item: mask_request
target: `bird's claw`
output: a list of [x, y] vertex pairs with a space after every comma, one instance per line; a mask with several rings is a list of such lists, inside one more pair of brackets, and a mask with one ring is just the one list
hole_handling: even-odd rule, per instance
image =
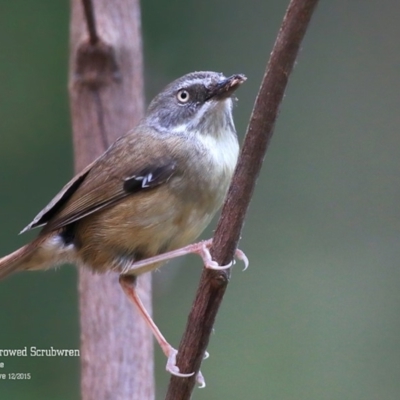
[[[176, 364], [176, 357], [178, 352], [176, 349], [172, 348], [170, 349], [170, 353], [168, 356], [166, 367], [167, 372], [175, 376], [182, 377], [190, 377], [194, 375], [194, 372], [185, 374], [180, 372], [179, 368]], [[197, 380], [197, 375], [196, 378]], [[203, 380], [204, 382], [204, 377]]]
[[199, 386], [197, 387], [200, 389], [204, 388], [206, 385], [204, 377], [201, 372], [200, 370], [196, 375], [196, 381]]
[[[175, 349], [171, 347], [169, 350], [170, 354], [169, 353], [166, 367], [166, 371], [175, 376], [185, 378], [190, 377], [194, 375], [194, 372], [185, 374], [180, 372], [179, 368], [176, 364], [176, 357], [178, 353], [179, 352]], [[205, 380], [203, 375], [200, 370], [196, 375], [196, 381], [199, 386], [197, 387], [200, 388], [204, 388], [206, 385]], [[203, 359], [205, 359], [209, 357], [209, 353], [206, 351], [204, 355]]]
[[[209, 269], [216, 270], [224, 270], [229, 268], [235, 263], [232, 261], [226, 265], [221, 266], [217, 262], [212, 259], [209, 248], [211, 247], [212, 243], [212, 239], [202, 242], [200, 249], [198, 250], [198, 254], [202, 257], [205, 267]], [[243, 251], [237, 248], [235, 252], [235, 257], [240, 260], [244, 262], [244, 267], [243, 272], [247, 269], [249, 264], [249, 260]]]
[[236, 249], [235, 254], [236, 258], [240, 260], [244, 263], [244, 266], [243, 271], [244, 271], [248, 268], [249, 264], [249, 262], [248, 258], [245, 253], [241, 250], [240, 249]]
[[204, 264], [207, 269], [218, 270], [225, 270], [229, 268], [233, 265], [233, 264], [232, 260], [229, 264], [221, 266], [216, 261], [212, 260], [211, 260]]

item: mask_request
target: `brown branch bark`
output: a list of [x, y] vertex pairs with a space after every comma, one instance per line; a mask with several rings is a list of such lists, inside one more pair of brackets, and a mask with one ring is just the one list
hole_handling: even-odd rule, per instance
[[[111, 142], [134, 126], [143, 113], [143, 95], [142, 54], [140, 28], [140, 9], [138, 0], [91, 0], [72, 0], [69, 86], [75, 154], [75, 168], [79, 171], [105, 150]], [[135, 312], [118, 284], [118, 276], [111, 273], [107, 275], [94, 275], [90, 271], [81, 269], [79, 273], [79, 281], [81, 336], [81, 391], [83, 400], [115, 400], [154, 399], [152, 338], [142, 320]], [[139, 279], [138, 291], [147, 309], [151, 309], [151, 290], [150, 273]]]
[[89, 36], [89, 41], [91, 45], [96, 45], [99, 40], [99, 38], [96, 25], [95, 17], [92, 0], [82, 0], [82, 3], [85, 16], [85, 19]]
[[[214, 237], [212, 251], [213, 257], [221, 265], [228, 263], [232, 259], [239, 240], [246, 212], [248, 208], [269, 142], [272, 136], [275, 123], [288, 79], [293, 67], [301, 43], [318, 0], [292, 0], [289, 5], [276, 40], [253, 110], [236, 170]], [[186, 329], [180, 344], [177, 363], [181, 371], [199, 371], [202, 359], [207, 347], [214, 322], [229, 280], [229, 272], [218, 272], [205, 269], [202, 274], [195, 300], [188, 318]], [[184, 379], [172, 376], [166, 397], [167, 400], [185, 400], [190, 398], [195, 384], [195, 376]]]

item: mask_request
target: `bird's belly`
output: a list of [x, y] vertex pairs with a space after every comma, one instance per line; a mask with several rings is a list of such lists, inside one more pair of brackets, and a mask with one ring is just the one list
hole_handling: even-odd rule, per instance
[[[130, 263], [182, 247], [193, 242], [202, 232], [209, 223], [218, 208], [219, 204], [207, 209], [200, 202], [186, 201], [172, 194], [166, 190], [164, 194], [159, 192], [158, 199], [147, 196], [136, 195], [110, 208], [83, 219], [79, 224], [77, 241], [78, 253], [82, 263], [92, 268], [97, 272], [103, 272], [112, 268], [118, 272], [124, 271], [128, 268]], [[159, 263], [134, 271], [135, 275], [157, 268]], [[159, 201], [160, 197], [165, 201]]]

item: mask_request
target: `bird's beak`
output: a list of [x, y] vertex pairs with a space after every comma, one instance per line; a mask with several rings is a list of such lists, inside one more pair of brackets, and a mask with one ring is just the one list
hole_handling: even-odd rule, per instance
[[231, 96], [236, 89], [244, 82], [248, 79], [242, 74], [236, 74], [226, 78], [210, 87], [209, 92], [207, 99], [208, 100], [212, 99], [217, 100], [222, 100], [227, 98]]

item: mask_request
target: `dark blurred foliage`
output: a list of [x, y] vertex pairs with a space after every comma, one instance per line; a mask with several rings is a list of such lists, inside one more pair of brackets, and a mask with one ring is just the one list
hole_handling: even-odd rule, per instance
[[[209, 346], [210, 358], [202, 364], [208, 387], [194, 393], [194, 399], [278, 399], [353, 400], [397, 399], [400, 388], [400, 188], [400, 136], [398, 131], [400, 95], [400, 48], [399, 2], [381, 1], [321, 1], [306, 37], [281, 110], [276, 129], [250, 209], [240, 245], [250, 258], [250, 268], [244, 274], [237, 263]], [[73, 174], [67, 84], [69, 5], [66, 1], [0, 1], [0, 254], [7, 254], [35, 235], [16, 236]], [[146, 0], [142, 5], [147, 94], [148, 100], [169, 81], [189, 71], [206, 69], [248, 75], [248, 82], [239, 90], [235, 118], [239, 134], [243, 138], [252, 104], [287, 3], [280, 0], [266, 2], [230, 0], [207, 2]], [[24, 346], [78, 348], [79, 336], [75, 268], [66, 267], [54, 272], [22, 273], [0, 283], [0, 348], [18, 348]], [[31, 372], [32, 380], [0, 382], [0, 397], [8, 400], [43, 399], [71, 400], [79, 398], [79, 359], [58, 357], [28, 358], [5, 358], [4, 372]], [[194, 256], [169, 265], [155, 273], [154, 313], [157, 322], [173, 344], [179, 344], [202, 265]], [[164, 356], [156, 349], [158, 399], [162, 399], [168, 382]], [[211, 227], [203, 237], [211, 236]]]

